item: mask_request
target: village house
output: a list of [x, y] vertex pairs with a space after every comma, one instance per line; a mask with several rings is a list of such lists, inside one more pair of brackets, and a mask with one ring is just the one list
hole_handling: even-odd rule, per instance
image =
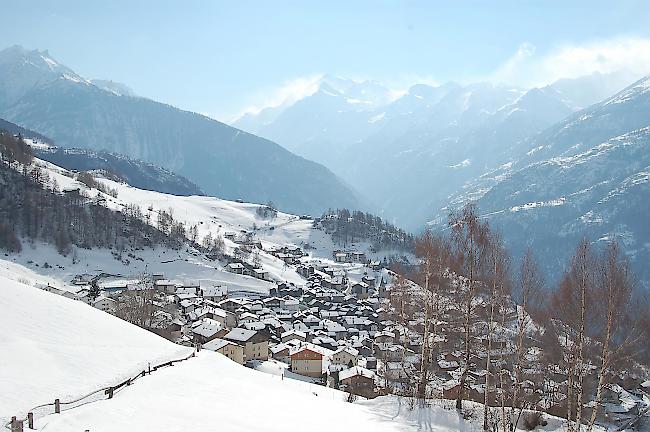
[[305, 342], [307, 338], [307, 334], [305, 332], [296, 330], [295, 329], [291, 329], [281, 334], [281, 340], [282, 342], [286, 342], [295, 339]]
[[340, 386], [347, 392], [369, 398], [374, 398], [377, 394], [375, 388], [375, 373], [368, 369], [358, 366], [340, 371], [338, 375]]
[[358, 262], [366, 262], [366, 257], [365, 253], [358, 251], [354, 251], [351, 253], [352, 259], [353, 261]]
[[357, 366], [358, 362], [359, 351], [355, 349], [350, 347], [342, 347], [337, 350], [332, 354], [331, 359], [331, 363], [334, 364], [346, 365], [349, 367]]
[[200, 290], [201, 297], [207, 300], [218, 302], [226, 298], [227, 296], [227, 288], [223, 286], [210, 286], [206, 287], [201, 287]]
[[209, 318], [204, 318], [194, 323], [192, 327], [193, 339], [195, 343], [204, 344], [214, 339], [223, 337], [227, 332], [219, 322]]
[[290, 356], [291, 360], [291, 371], [298, 374], [311, 377], [320, 378], [323, 374], [323, 354], [313, 349], [306, 346], [303, 346], [291, 352]]
[[291, 352], [291, 346], [287, 344], [281, 343], [270, 348], [269, 350], [272, 358], [276, 360], [287, 364], [291, 364], [290, 350]]
[[116, 301], [110, 298], [102, 296], [100, 296], [92, 302], [92, 306], [104, 312], [110, 313], [114, 313], [116, 309]]
[[203, 345], [203, 348], [209, 350], [217, 352], [227, 357], [231, 360], [241, 365], [245, 364], [244, 363], [244, 348], [236, 343], [222, 339], [217, 338]]
[[264, 270], [259, 268], [255, 268], [254, 270], [253, 268], [252, 276], [262, 280], [267, 280], [268, 276], [268, 272]]
[[234, 328], [222, 338], [224, 339], [244, 346], [244, 358], [246, 362], [253, 360], [267, 360], [269, 352], [268, 341], [268, 337], [264, 332], [246, 329], [244, 328]]
[[226, 266], [226, 270], [232, 273], [239, 274], [243, 274], [245, 268], [243, 264], [241, 263], [230, 263]]
[[356, 283], [352, 286], [351, 291], [356, 297], [360, 299], [364, 299], [368, 298], [369, 294], [369, 286], [367, 283], [363, 282], [360, 282]]
[[340, 263], [344, 263], [348, 262], [348, 254], [343, 252], [337, 252], [339, 253], [335, 253], [334, 256], [335, 262]]
[[154, 280], [154, 285], [157, 291], [163, 292], [167, 294], [174, 294], [176, 290], [177, 286], [176, 282], [166, 279], [161, 279], [159, 280]]

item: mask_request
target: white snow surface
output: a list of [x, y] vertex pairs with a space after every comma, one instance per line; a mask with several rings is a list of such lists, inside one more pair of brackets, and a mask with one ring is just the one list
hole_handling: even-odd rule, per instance
[[22, 275], [14, 272], [12, 266], [3, 266], [0, 271], [0, 337], [0, 419], [4, 421], [14, 415], [24, 416], [27, 411], [37, 405], [51, 403], [58, 397], [63, 401], [79, 397], [105, 386], [116, 384], [152, 365], [188, 355], [191, 351], [85, 304], [29, 286], [17, 281]]
[[[88, 429], [103, 432], [134, 430], [140, 431], [189, 431], [198, 432], [220, 430], [231, 432], [249, 432], [253, 431], [284, 432], [294, 425], [315, 432], [374, 430], [378, 432], [418, 430], [417, 422], [406, 416], [406, 408], [400, 413], [393, 397], [353, 404], [345, 402], [345, 394], [322, 386], [286, 379], [245, 368], [229, 360], [220, 354], [203, 350], [196, 358], [159, 371], [138, 381], [118, 394], [114, 399], [101, 401], [59, 414], [46, 417], [37, 423], [37, 428], [50, 432]], [[458, 430], [458, 414], [449, 413], [445, 423], [431, 430]], [[436, 418], [437, 410], [431, 410], [430, 421]]]

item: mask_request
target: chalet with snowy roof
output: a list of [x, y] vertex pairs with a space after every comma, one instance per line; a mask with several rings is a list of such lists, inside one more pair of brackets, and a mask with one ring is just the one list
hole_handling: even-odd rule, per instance
[[284, 307], [287, 311], [294, 312], [299, 310], [299, 300], [291, 296], [285, 296], [284, 298], [283, 296], [284, 302]]
[[341, 347], [333, 353], [330, 359], [332, 364], [346, 365], [350, 367], [356, 366], [358, 363], [359, 351], [351, 347]]
[[356, 262], [366, 262], [366, 256], [364, 252], [356, 251], [354, 251], [350, 253], [352, 260]]
[[368, 398], [372, 398], [377, 396], [375, 381], [376, 374], [371, 370], [358, 366], [354, 366], [354, 367], [338, 372], [339, 385], [347, 392]]
[[187, 300], [183, 300], [179, 303], [179, 307], [182, 313], [186, 315], [194, 311], [194, 310], [198, 305], [196, 301], [195, 300], [191, 300], [185, 299]]
[[256, 277], [257, 279], [266, 280], [268, 279], [268, 272], [265, 270], [260, 268], [256, 268], [252, 270], [252, 276]]
[[241, 314], [240, 314], [238, 318], [238, 322], [241, 324], [254, 322], [259, 320], [259, 317], [255, 314], [249, 312], [245, 312]]
[[99, 288], [103, 291], [108, 294], [113, 294], [125, 291], [129, 288], [129, 285], [138, 283], [140, 280], [130, 279], [104, 278], [98, 284]]
[[227, 297], [227, 288], [224, 286], [209, 286], [205, 287], [200, 287], [200, 294], [204, 299], [217, 302], [222, 300]]
[[374, 288], [376, 282], [376, 278], [374, 276], [365, 274], [362, 278], [362, 282], [363, 282], [370, 286]]
[[228, 298], [219, 302], [218, 305], [221, 308], [229, 312], [235, 312], [245, 304], [245, 302], [239, 299], [236, 299]]
[[303, 346], [291, 352], [290, 356], [291, 360], [291, 371], [298, 374], [311, 377], [320, 378], [323, 376], [323, 354], [307, 346]]
[[198, 321], [192, 326], [193, 339], [197, 343], [203, 344], [217, 338], [223, 337], [227, 332], [219, 322], [209, 318], [205, 318]]
[[348, 254], [344, 252], [339, 252], [334, 254], [334, 258], [335, 262], [340, 263], [344, 263], [349, 262]]
[[208, 350], [217, 352], [225, 356], [231, 360], [239, 364], [244, 365], [244, 348], [236, 343], [222, 339], [217, 338], [204, 344], [202, 348]]
[[223, 339], [242, 345], [244, 348], [244, 357], [246, 362], [252, 360], [267, 360], [269, 351], [268, 348], [269, 342], [269, 337], [265, 332], [246, 329], [237, 327], [233, 329], [223, 337]]
[[117, 302], [109, 297], [99, 296], [92, 302], [92, 306], [98, 309], [108, 313], [114, 313], [116, 309]]
[[357, 298], [362, 299], [368, 298], [369, 294], [369, 288], [370, 288], [368, 284], [362, 281], [354, 284], [351, 289], [351, 291]]
[[232, 273], [239, 274], [243, 274], [245, 266], [241, 263], [230, 263], [226, 266], [226, 270]]
[[297, 340], [303, 341], [303, 342], [307, 340], [307, 335], [305, 332], [293, 329], [291, 329], [281, 334], [281, 342], [285, 342], [296, 339]]
[[176, 291], [178, 284], [174, 281], [166, 279], [160, 279], [158, 280], [154, 280], [154, 285], [156, 289], [156, 290], [169, 294], [174, 294]]
[[276, 360], [287, 364], [291, 364], [291, 359], [290, 354], [291, 346], [284, 343], [281, 343], [276, 345], [269, 348], [270, 354], [272, 358]]

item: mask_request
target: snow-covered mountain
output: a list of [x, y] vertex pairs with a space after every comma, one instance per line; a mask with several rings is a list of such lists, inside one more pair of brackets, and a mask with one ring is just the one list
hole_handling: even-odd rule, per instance
[[298, 213], [319, 213], [331, 207], [357, 207], [357, 197], [350, 187], [321, 165], [301, 158], [272, 142], [236, 129], [201, 115], [143, 98], [128, 96], [121, 92], [106, 88], [105, 83], [97, 86], [56, 61], [45, 51], [28, 51], [20, 47], [13, 47], [0, 52], [0, 117], [50, 136], [59, 146], [111, 151], [156, 164], [186, 177], [201, 187], [205, 192], [233, 199], [241, 198], [253, 202], [273, 202], [281, 209]]
[[507, 156], [509, 148], [528, 135], [561, 119], [572, 111], [562, 102], [559, 93], [535, 89], [528, 91], [488, 84], [465, 86], [450, 84], [442, 88], [430, 89], [420, 86], [413, 88], [405, 98], [396, 114], [387, 111], [382, 123], [382, 129], [359, 144], [355, 163], [350, 172], [353, 178], [347, 179], [362, 192], [372, 196], [378, 209], [387, 217], [394, 217], [398, 223], [413, 228], [421, 225], [428, 215], [469, 179], [483, 172], [487, 167], [497, 164]]
[[[451, 82], [436, 86], [416, 84], [400, 97], [376, 83], [361, 83], [346, 87], [324, 79], [316, 92], [292, 104], [264, 110], [256, 115], [250, 114], [235, 123], [240, 127], [271, 139], [292, 150], [324, 164], [347, 181], [372, 202], [373, 210], [405, 226], [416, 229], [440, 206], [467, 181], [509, 160], [518, 143], [563, 119], [575, 111], [597, 102], [621, 89], [632, 81], [631, 74], [622, 72], [605, 75], [596, 74], [579, 78], [562, 80], [544, 87], [528, 89], [482, 83], [463, 85]], [[366, 97], [367, 103], [350, 103], [365, 99], [351, 92], [359, 87], [367, 94], [383, 96]]]
[[119, 96], [136, 96], [135, 92], [125, 84], [109, 80], [93, 79], [89, 81], [94, 85], [104, 90], [110, 91]]
[[338, 167], [340, 159], [345, 158], [353, 145], [367, 136], [373, 128], [373, 124], [377, 119], [377, 110], [391, 102], [394, 97], [394, 93], [376, 81], [355, 81], [326, 75], [319, 80], [313, 93], [291, 104], [267, 108], [256, 114], [248, 113], [236, 120], [232, 125], [247, 131], [279, 143], [291, 151], [306, 158], [319, 161], [339, 173], [344, 171]]
[[576, 242], [584, 236], [595, 242], [616, 238], [622, 243], [634, 266], [641, 283], [650, 289], [650, 272], [646, 265], [650, 257], [650, 225], [647, 218], [650, 213], [650, 77], [646, 77], [606, 100], [576, 113], [521, 145], [518, 154], [509, 162], [469, 183], [463, 192], [453, 197], [450, 205], [439, 212], [436, 221], [443, 221], [449, 208], [459, 205], [471, 198], [478, 199], [479, 207], [503, 233], [513, 251], [520, 255], [528, 245], [534, 248], [549, 272], [557, 275], [561, 266], [569, 257]]

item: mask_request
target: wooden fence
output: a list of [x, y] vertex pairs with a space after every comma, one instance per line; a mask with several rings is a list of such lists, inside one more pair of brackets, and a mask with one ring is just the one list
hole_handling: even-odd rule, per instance
[[96, 390], [90, 393], [70, 401], [62, 401], [58, 398], [51, 403], [39, 405], [30, 409], [25, 418], [21, 418], [17, 416], [13, 416], [9, 422], [3, 425], [12, 432], [23, 432], [26, 424], [28, 429], [34, 429], [34, 420], [51, 414], [56, 414], [104, 399], [111, 399], [116, 393], [132, 384], [138, 379], [150, 374], [158, 370], [195, 357], [196, 353], [201, 350], [199, 345], [193, 353], [186, 357], [172, 360], [150, 367], [134, 376], [129, 378], [118, 384]]

